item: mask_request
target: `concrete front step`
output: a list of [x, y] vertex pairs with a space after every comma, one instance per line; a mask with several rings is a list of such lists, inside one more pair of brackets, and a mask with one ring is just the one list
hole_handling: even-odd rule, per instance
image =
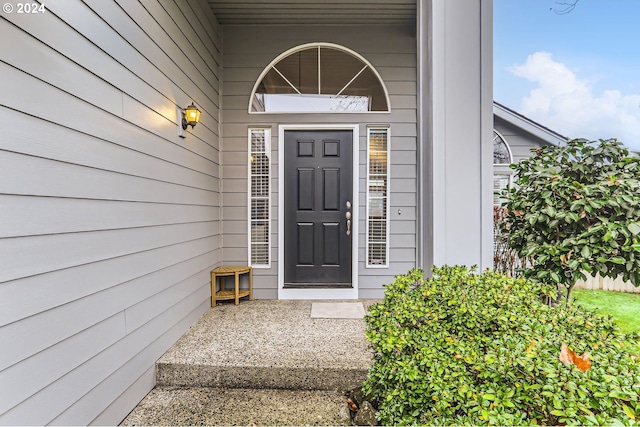
[[247, 389], [157, 387], [122, 421], [121, 425], [169, 425], [182, 426], [189, 425], [226, 426], [314, 426], [319, 425], [347, 426], [351, 424], [344, 396], [340, 392], [322, 391], [282, 390], [264, 389], [259, 390]]
[[365, 337], [364, 310], [375, 301], [342, 301], [333, 306], [327, 302], [258, 300], [241, 302], [238, 306], [226, 303], [210, 309], [157, 363], [157, 385], [121, 424], [130, 425], [351, 425], [344, 392], [361, 384], [371, 363], [371, 351]]
[[209, 310], [157, 363], [157, 385], [164, 386], [240, 388], [257, 389], [346, 390], [363, 382], [371, 362], [371, 351], [364, 335], [365, 325], [362, 318], [340, 318], [340, 310], [350, 317], [354, 310], [348, 310], [349, 305], [361, 305], [361, 310], [369, 306], [374, 301], [352, 301], [335, 304], [340, 309], [333, 313], [323, 302], [323, 310], [315, 310], [319, 317], [312, 317], [312, 307], [315, 301], [285, 301], [264, 300], [243, 302], [239, 305], [223, 304]]
[[319, 367], [313, 368], [296, 368], [241, 366], [228, 367], [222, 366], [188, 365], [157, 363], [157, 385], [162, 386], [238, 388], [305, 390], [337, 390], [346, 391], [359, 385], [366, 379], [367, 369], [346, 369], [342, 368], [332, 369]]

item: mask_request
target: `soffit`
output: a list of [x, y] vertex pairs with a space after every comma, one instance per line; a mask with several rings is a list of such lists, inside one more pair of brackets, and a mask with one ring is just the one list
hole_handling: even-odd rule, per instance
[[336, 25], [414, 25], [416, 18], [416, 0], [328, 0], [324, 1], [312, 0], [208, 0], [209, 5], [216, 16], [220, 24], [225, 25]]

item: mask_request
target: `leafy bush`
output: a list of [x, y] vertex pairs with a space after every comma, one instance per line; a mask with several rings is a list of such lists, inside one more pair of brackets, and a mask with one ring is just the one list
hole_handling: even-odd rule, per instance
[[[488, 272], [478, 275], [463, 267], [434, 268], [433, 278], [424, 279], [421, 270], [412, 270], [387, 286], [384, 299], [368, 309], [366, 334], [374, 350], [374, 361], [362, 390], [378, 401], [378, 416], [383, 425], [470, 425], [549, 425], [566, 424], [603, 425], [611, 423], [633, 424], [635, 417], [640, 417], [640, 366], [636, 358], [627, 352], [625, 337], [616, 331], [612, 319], [578, 307], [553, 308], [543, 303], [541, 296], [554, 297], [556, 287]], [[563, 343], [579, 354], [589, 351], [592, 368], [584, 373], [574, 365], [561, 362], [559, 357]]]
[[624, 280], [640, 286], [640, 157], [630, 157], [628, 150], [615, 140], [588, 141], [584, 140], [573, 140], [561, 146], [547, 146], [537, 149], [534, 156], [511, 166], [516, 172], [515, 185], [502, 194], [508, 211], [502, 229], [508, 239], [509, 246], [517, 251], [520, 257], [531, 259], [533, 265], [523, 272], [526, 278], [564, 285], [567, 289], [567, 303], [573, 286], [578, 279], [586, 279], [584, 272], [614, 278], [621, 274]]

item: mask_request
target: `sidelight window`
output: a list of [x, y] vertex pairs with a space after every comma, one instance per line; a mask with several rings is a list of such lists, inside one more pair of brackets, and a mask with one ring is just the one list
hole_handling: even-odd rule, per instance
[[387, 267], [389, 255], [389, 196], [389, 128], [368, 128], [367, 167], [367, 187], [366, 226], [367, 234], [366, 239], [367, 267]]
[[249, 259], [252, 267], [270, 267], [270, 153], [270, 129], [255, 129], [249, 129], [249, 145], [248, 149], [249, 155], [249, 198], [248, 202], [249, 234]]

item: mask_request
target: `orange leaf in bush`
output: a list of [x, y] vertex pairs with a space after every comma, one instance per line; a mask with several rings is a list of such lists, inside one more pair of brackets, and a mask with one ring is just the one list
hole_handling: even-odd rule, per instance
[[586, 372], [591, 369], [591, 363], [588, 352], [584, 352], [582, 356], [579, 356], [572, 350], [563, 343], [562, 342], [561, 351], [559, 357], [560, 361], [566, 364], [572, 364], [578, 367], [582, 372]]
[[349, 410], [353, 412], [358, 412], [359, 408], [355, 401], [352, 397], [348, 397], [347, 400], [347, 405]]

